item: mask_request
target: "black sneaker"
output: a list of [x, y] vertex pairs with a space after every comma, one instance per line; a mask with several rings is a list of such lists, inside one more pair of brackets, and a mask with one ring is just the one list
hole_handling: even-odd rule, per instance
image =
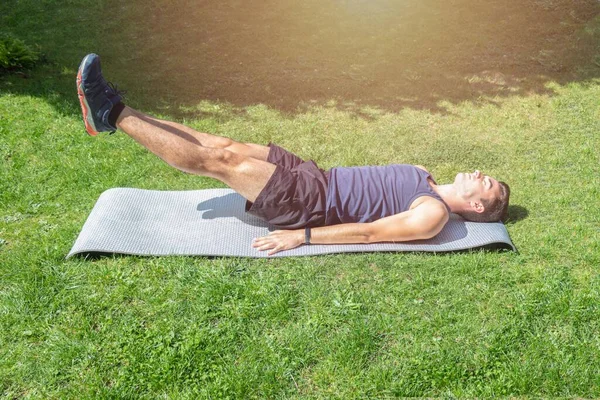
[[99, 55], [93, 54], [88, 54], [82, 61], [79, 67], [76, 84], [77, 82], [78, 95], [82, 110], [86, 129], [89, 135], [95, 136], [100, 132], [109, 132], [113, 133], [117, 128], [109, 123], [108, 119], [111, 109], [122, 100], [121, 94], [113, 84], [105, 80], [102, 74]]

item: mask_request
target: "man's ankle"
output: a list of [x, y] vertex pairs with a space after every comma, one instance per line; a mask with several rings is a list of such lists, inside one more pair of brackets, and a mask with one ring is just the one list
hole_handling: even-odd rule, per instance
[[109, 114], [108, 119], [108, 123], [109, 123], [111, 127], [115, 127], [116, 129], [116, 125], [118, 118], [124, 109], [126, 105], [121, 102], [120, 102], [118, 103], [112, 107], [112, 109]]

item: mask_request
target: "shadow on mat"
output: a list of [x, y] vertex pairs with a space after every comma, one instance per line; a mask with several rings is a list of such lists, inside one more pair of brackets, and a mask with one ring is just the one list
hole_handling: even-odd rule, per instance
[[202, 212], [202, 219], [209, 219], [209, 220], [221, 218], [235, 218], [246, 224], [258, 227], [266, 227], [271, 231], [276, 229], [275, 227], [263, 221], [259, 218], [245, 212], [245, 206], [246, 200], [240, 195], [236, 193], [230, 193], [226, 195], [213, 198], [200, 203], [197, 206], [197, 210]]

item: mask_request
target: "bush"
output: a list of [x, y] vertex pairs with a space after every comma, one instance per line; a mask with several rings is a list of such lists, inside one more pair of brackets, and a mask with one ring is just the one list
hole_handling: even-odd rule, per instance
[[23, 41], [7, 35], [0, 35], [0, 70], [6, 70], [25, 69], [30, 68], [38, 62], [39, 58], [39, 52], [33, 50], [30, 46], [26, 45]]

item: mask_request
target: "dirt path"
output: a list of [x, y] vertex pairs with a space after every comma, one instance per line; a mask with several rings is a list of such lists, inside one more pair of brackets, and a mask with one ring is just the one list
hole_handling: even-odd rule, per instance
[[[195, 104], [204, 99], [223, 101], [239, 106], [262, 103], [281, 110], [294, 111], [303, 105], [336, 101], [338, 106], [356, 109], [369, 105], [392, 111], [405, 107], [438, 109], [439, 100], [455, 102], [479, 99], [483, 96], [508, 95], [546, 92], [545, 84], [550, 80], [564, 83], [600, 77], [600, 22], [592, 20], [600, 15], [600, 2], [596, 0], [324, 0], [205, 1], [177, 0], [168, 3], [154, 0], [143, 6], [132, 4], [123, 9], [123, 21], [127, 21], [126, 41], [111, 44], [104, 50], [120, 68], [138, 68], [140, 73], [132, 85], [148, 85], [161, 96], [186, 104]], [[590, 34], [595, 25], [596, 35]]]

